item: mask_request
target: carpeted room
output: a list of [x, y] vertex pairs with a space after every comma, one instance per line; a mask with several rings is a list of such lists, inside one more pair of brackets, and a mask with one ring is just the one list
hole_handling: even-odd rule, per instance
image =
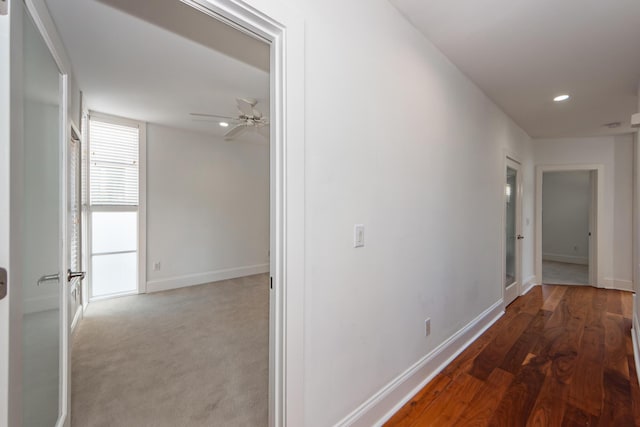
[[[71, 415], [75, 425], [178, 425], [188, 420], [197, 425], [266, 425], [268, 400], [270, 227], [269, 134], [269, 46], [219, 22], [180, 2], [165, 2], [157, 5], [161, 13], [116, 1], [66, 1], [49, 4], [72, 63], [81, 95], [76, 121], [83, 123], [88, 149], [83, 159], [89, 166], [85, 212], [87, 287], [78, 292], [80, 317], [74, 322], [71, 357]], [[111, 198], [117, 191], [98, 198], [96, 187], [112, 185], [99, 173], [105, 158], [114, 164], [123, 153], [98, 152], [97, 123], [138, 128], [137, 156], [127, 160], [137, 168], [137, 180], [126, 181], [138, 190], [134, 202], [94, 202]], [[126, 212], [135, 218], [129, 223], [107, 217]], [[127, 255], [134, 264], [120, 264], [118, 258]], [[112, 28], [119, 28], [119, 38], [109, 36]], [[85, 17], [80, 21], [73, 19], [79, 12]], [[153, 39], [161, 49], [148, 45]]]

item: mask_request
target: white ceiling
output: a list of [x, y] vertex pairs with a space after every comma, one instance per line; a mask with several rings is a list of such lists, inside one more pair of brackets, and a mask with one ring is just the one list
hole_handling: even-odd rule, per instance
[[[533, 138], [576, 136], [607, 135], [631, 132], [630, 115], [638, 111], [638, 86], [640, 82], [640, 0], [389, 0], [428, 38]], [[572, 99], [564, 103], [554, 103], [551, 98], [562, 93], [571, 93]], [[603, 124], [622, 121], [622, 127], [609, 129]]]
[[[70, 57], [87, 109], [153, 123], [222, 136], [227, 131], [215, 122], [194, 121], [188, 113], [195, 112], [234, 116], [238, 114], [235, 105], [235, 97], [249, 97], [259, 100], [258, 107], [267, 117], [269, 113], [269, 45], [209, 17], [178, 1], [172, 0], [154, 0], [152, 8], [148, 2], [120, 0], [48, 0], [47, 4]], [[250, 132], [243, 139], [264, 141], [263, 136]]]

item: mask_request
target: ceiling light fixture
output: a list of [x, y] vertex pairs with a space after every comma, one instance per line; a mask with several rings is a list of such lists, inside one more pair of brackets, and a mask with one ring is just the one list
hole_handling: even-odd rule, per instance
[[229, 123], [225, 122], [219, 122], [219, 126], [224, 127], [228, 127], [229, 125]]
[[556, 96], [553, 100], [556, 102], [560, 102], [568, 100], [570, 97], [570, 95], [566, 94], [561, 94], [563, 95]]

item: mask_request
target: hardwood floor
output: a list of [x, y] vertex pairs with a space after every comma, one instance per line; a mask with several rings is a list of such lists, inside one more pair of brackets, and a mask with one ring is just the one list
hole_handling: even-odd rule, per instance
[[543, 285], [536, 287], [507, 308], [505, 315], [463, 352], [387, 422], [386, 426], [580, 426], [640, 426], [640, 389], [635, 368], [630, 330], [632, 323], [632, 293], [578, 286]]

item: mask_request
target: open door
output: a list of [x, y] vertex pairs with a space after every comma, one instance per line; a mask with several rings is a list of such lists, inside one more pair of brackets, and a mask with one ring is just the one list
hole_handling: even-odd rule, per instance
[[506, 178], [504, 196], [505, 213], [504, 218], [504, 252], [503, 256], [504, 300], [505, 305], [508, 305], [520, 295], [521, 287], [521, 242], [524, 237], [521, 233], [521, 214], [522, 210], [521, 205], [522, 194], [521, 173], [521, 164], [507, 157], [506, 168]]
[[63, 228], [60, 202], [63, 195], [62, 187], [61, 110], [61, 76], [55, 61], [29, 12], [25, 9], [23, 17], [23, 139], [24, 156], [22, 165], [24, 181], [23, 194], [22, 273], [22, 400], [23, 426], [52, 426], [57, 424], [61, 417], [61, 390], [62, 334], [64, 326], [64, 311], [62, 298], [65, 268], [62, 244]]
[[10, 163], [7, 167], [9, 195], [0, 201], [10, 211], [9, 236], [9, 332], [7, 346], [2, 345], [0, 360], [3, 371], [0, 375], [0, 395], [7, 395], [6, 411], [0, 413], [0, 425], [41, 426], [65, 426], [69, 424], [68, 376], [69, 372], [68, 341], [69, 330], [68, 299], [69, 261], [67, 227], [67, 194], [66, 119], [66, 79], [55, 56], [50, 49], [50, 37], [46, 36], [45, 25], [32, 4], [15, 0], [9, 3], [9, 15], [0, 17], [3, 21], [0, 28], [8, 39], [10, 54], [5, 56], [7, 45], [2, 44], [0, 51], [10, 70], [9, 139], [0, 138], [0, 149], [10, 153]]
[[597, 263], [596, 252], [597, 244], [597, 217], [598, 195], [598, 170], [591, 170], [589, 178], [590, 184], [591, 197], [589, 209], [589, 221], [588, 244], [588, 261], [589, 265], [588, 276], [588, 284], [596, 287], [598, 286], [596, 269]]

